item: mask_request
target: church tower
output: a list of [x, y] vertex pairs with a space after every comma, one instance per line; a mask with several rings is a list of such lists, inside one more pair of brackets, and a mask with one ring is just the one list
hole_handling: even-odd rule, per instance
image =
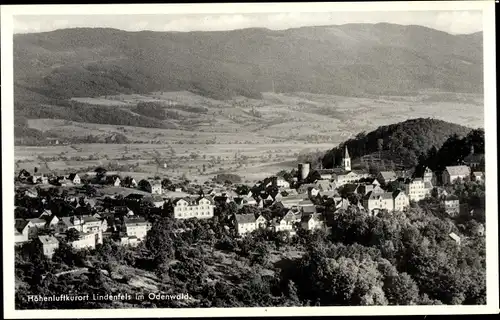
[[345, 154], [343, 160], [343, 167], [345, 171], [351, 171], [351, 160], [348, 152], [347, 145], [345, 148]]

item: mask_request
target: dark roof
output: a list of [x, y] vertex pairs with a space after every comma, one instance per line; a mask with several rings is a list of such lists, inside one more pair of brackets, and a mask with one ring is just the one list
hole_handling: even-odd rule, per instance
[[74, 178], [78, 175], [75, 173], [71, 173], [68, 177], [69, 180], [74, 180]]
[[448, 196], [443, 200], [448, 201], [459, 201], [459, 198], [457, 196], [453, 195], [450, 195]]
[[149, 224], [149, 222], [143, 218], [136, 218], [132, 219], [126, 218], [124, 220], [124, 224], [127, 225], [144, 225]]
[[479, 154], [473, 153], [475, 154], [471, 154], [466, 157], [465, 156], [464, 162], [469, 163], [479, 163], [483, 161], [484, 161], [485, 157], [484, 154]]
[[20, 219], [15, 219], [15, 229], [19, 231], [20, 233], [24, 229], [29, 222], [28, 220]]
[[256, 219], [254, 215], [255, 214], [236, 214], [235, 217], [236, 222], [239, 223], [253, 223], [257, 220]]

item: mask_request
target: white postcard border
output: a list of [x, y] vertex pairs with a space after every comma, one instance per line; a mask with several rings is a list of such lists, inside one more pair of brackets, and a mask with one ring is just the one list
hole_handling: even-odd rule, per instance
[[[498, 223], [496, 129], [495, 25], [494, 8], [494, 1], [445, 1], [437, 2], [302, 3], [289, 3], [285, 5], [279, 3], [225, 4], [127, 5], [60, 5], [1, 6], [1, 28], [2, 106], [1, 110], [2, 128], [2, 178], [3, 201], [4, 313], [4, 318], [64, 318], [78, 316], [78, 318], [110, 317], [201, 317], [224, 316], [272, 316], [357, 315], [386, 315], [409, 314], [423, 315], [440, 314], [472, 314], [499, 313], [498, 292]], [[48, 310], [14, 310], [14, 252], [12, 226], [15, 218], [11, 215], [14, 205], [14, 192], [13, 187], [14, 171], [13, 96], [13, 15], [124, 14], [141, 14], [252, 13], [295, 12], [360, 11], [383, 11], [474, 10], [482, 10], [483, 17], [485, 130], [487, 186], [486, 216], [487, 226], [486, 238], [487, 266], [487, 306], [406, 306], [326, 307], [226, 308], [144, 309], [116, 309], [82, 310]]]

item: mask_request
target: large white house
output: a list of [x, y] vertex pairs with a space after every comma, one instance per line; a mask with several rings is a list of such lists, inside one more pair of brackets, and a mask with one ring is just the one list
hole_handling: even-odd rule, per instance
[[207, 197], [203, 196], [198, 198], [190, 197], [178, 198], [172, 201], [171, 205], [173, 209], [174, 218], [179, 219], [187, 219], [192, 218], [205, 219], [212, 218], [214, 214], [214, 205], [212, 200]]
[[444, 185], [453, 183], [458, 179], [462, 179], [469, 178], [471, 175], [471, 171], [469, 167], [464, 165], [461, 165], [457, 166], [447, 166], [443, 172], [442, 175], [442, 181]]
[[362, 201], [363, 203], [363, 207], [369, 212], [375, 212], [379, 210], [385, 210], [392, 211], [394, 207], [393, 198], [393, 194], [388, 192], [380, 193], [376, 193], [370, 192], [366, 194]]
[[124, 228], [126, 233], [129, 238], [134, 237], [141, 241], [145, 239], [148, 232], [152, 227], [151, 223], [147, 221], [144, 219], [130, 219], [126, 218], [124, 221]]
[[239, 236], [243, 236], [250, 233], [259, 228], [266, 228], [267, 220], [262, 216], [255, 218], [254, 214], [236, 214], [235, 217], [236, 231]]
[[421, 178], [416, 178], [411, 181], [408, 181], [405, 185], [405, 191], [411, 201], [413, 201], [417, 202], [423, 199], [431, 193], [433, 187], [431, 182], [427, 181], [425, 181]]

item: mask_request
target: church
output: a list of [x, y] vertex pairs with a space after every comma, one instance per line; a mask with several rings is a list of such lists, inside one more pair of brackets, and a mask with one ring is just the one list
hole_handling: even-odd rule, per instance
[[[358, 170], [352, 170], [352, 165], [350, 156], [346, 145], [344, 155], [342, 161], [342, 165], [338, 167], [334, 167], [333, 169], [321, 169], [317, 170], [323, 180], [331, 180], [335, 182], [337, 186], [340, 186], [349, 183], [357, 182], [361, 179], [370, 177], [368, 176], [370, 175], [366, 172]], [[335, 161], [332, 162], [335, 163]]]

